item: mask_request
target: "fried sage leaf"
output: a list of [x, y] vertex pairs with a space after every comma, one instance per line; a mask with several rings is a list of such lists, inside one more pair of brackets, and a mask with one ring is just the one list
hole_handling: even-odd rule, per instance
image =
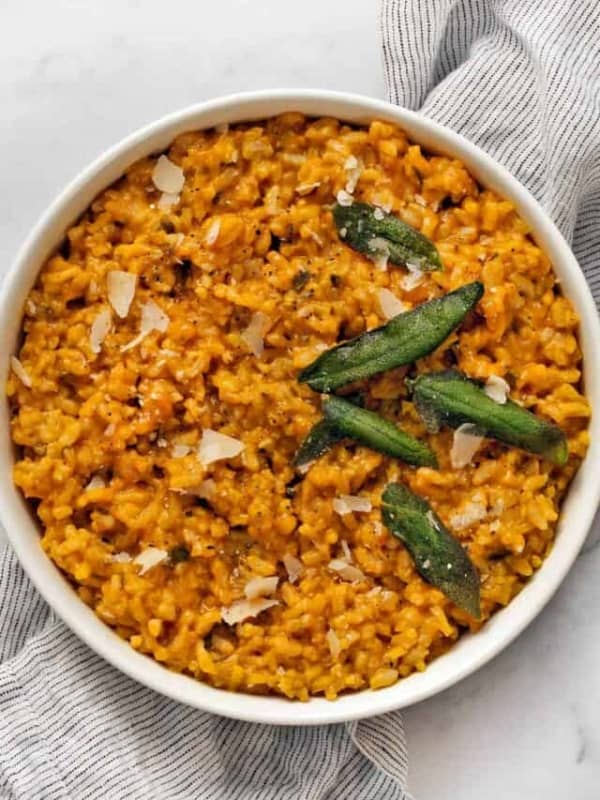
[[[323, 419], [315, 424], [301, 444], [295, 455], [293, 462], [294, 466], [299, 467], [303, 466], [317, 459], [347, 435], [335, 428], [333, 424], [327, 419]], [[362, 407], [364, 403], [364, 397], [359, 393], [354, 393], [347, 396], [346, 400], [356, 406]]]
[[408, 265], [422, 271], [443, 270], [439, 254], [434, 245], [429, 239], [399, 218], [376, 207], [365, 203], [355, 202], [348, 206], [334, 205], [333, 215], [336, 226], [342, 240], [354, 249], [372, 258], [385, 257], [395, 265]]
[[330, 392], [344, 385], [414, 361], [425, 356], [437, 348], [462, 321], [483, 295], [483, 285], [479, 282], [473, 282], [434, 300], [424, 303], [412, 310], [395, 316], [385, 325], [378, 327], [322, 353], [317, 359], [300, 372], [298, 380], [309, 384], [315, 391]]
[[404, 543], [412, 557], [418, 572], [427, 582], [439, 589], [458, 606], [476, 618], [480, 618], [480, 582], [478, 573], [459, 541], [452, 536], [426, 501], [416, 495], [401, 484], [391, 483], [386, 488], [382, 496], [382, 517], [384, 523], [391, 533]]
[[437, 458], [428, 446], [403, 431], [391, 422], [373, 412], [356, 406], [341, 397], [331, 396], [323, 400], [325, 419], [344, 435], [377, 451], [402, 460], [411, 465], [437, 467]]
[[454, 370], [421, 375], [413, 381], [407, 381], [412, 390], [415, 406], [429, 429], [433, 431], [444, 425], [455, 429], [465, 423], [473, 424], [477, 433], [529, 452], [539, 455], [560, 466], [564, 465], [568, 458], [567, 440], [560, 428], [528, 411], [509, 399], [503, 404], [498, 403], [487, 396], [481, 384]]

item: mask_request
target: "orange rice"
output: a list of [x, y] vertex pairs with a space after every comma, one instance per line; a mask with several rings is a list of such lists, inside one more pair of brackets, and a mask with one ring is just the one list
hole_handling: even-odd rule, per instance
[[[14, 442], [21, 448], [14, 471], [15, 482], [36, 505], [45, 551], [71, 581], [82, 600], [133, 647], [174, 669], [228, 690], [280, 694], [296, 699], [385, 686], [425, 666], [477, 623], [419, 577], [404, 546], [381, 526], [379, 506], [384, 485], [399, 478], [425, 498], [466, 547], [481, 576], [483, 621], [511, 601], [538, 568], [551, 548], [562, 498], [587, 448], [589, 407], [582, 391], [577, 314], [561, 293], [550, 263], [509, 201], [480, 186], [458, 160], [425, 153], [394, 125], [376, 121], [364, 129], [290, 113], [265, 122], [181, 135], [168, 150], [168, 159], [183, 169], [183, 188], [163, 196], [152, 181], [157, 157], [140, 160], [69, 229], [63, 247], [45, 263], [25, 307], [20, 361], [8, 382]], [[358, 445], [339, 444], [299, 479], [291, 465], [294, 452], [320, 414], [319, 396], [296, 380], [298, 370], [335, 343], [383, 323], [380, 289], [388, 289], [408, 308], [475, 279], [483, 281], [486, 292], [476, 312], [437, 351], [417, 364], [418, 372], [456, 365], [473, 378], [504, 377], [518, 402], [560, 425], [568, 436], [570, 457], [564, 469], [487, 439], [469, 467], [451, 468], [452, 433], [426, 434], [402, 383], [409, 368], [396, 369], [365, 383], [369, 405], [431, 444], [441, 469], [412, 468]], [[383, 270], [339, 241], [330, 210], [339, 191], [349, 189], [356, 198], [388, 208], [436, 242], [446, 269], [413, 284], [402, 267]], [[275, 604], [235, 625], [222, 621], [254, 578], [278, 577], [276, 589], [261, 592]], [[203, 465], [196, 450], [207, 428], [229, 436], [244, 445], [241, 454]], [[136, 275], [135, 295], [125, 316], [117, 316], [108, 302], [107, 276], [116, 270]], [[349, 493], [371, 501], [371, 511], [336, 513], [334, 500]], [[129, 348], [152, 301], [162, 313], [154, 329]], [[101, 313], [107, 333], [93, 353], [89, 332]], [[164, 555], [184, 545], [190, 557], [178, 564]], [[355, 568], [333, 570], [331, 561]]]

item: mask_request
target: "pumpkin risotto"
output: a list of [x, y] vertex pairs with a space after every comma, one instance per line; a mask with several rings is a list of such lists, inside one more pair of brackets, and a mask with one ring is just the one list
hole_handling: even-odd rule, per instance
[[[551, 549], [562, 498], [587, 448], [589, 408], [581, 389], [581, 360], [575, 311], [561, 292], [550, 263], [509, 201], [480, 186], [458, 160], [425, 153], [394, 125], [376, 121], [364, 128], [289, 113], [267, 121], [181, 135], [162, 156], [143, 159], [95, 200], [43, 267], [24, 309], [22, 345], [8, 382], [14, 443], [20, 447], [13, 477], [42, 520], [42, 547], [73, 584], [80, 598], [133, 647], [171, 668], [228, 690], [279, 694], [296, 699], [388, 686], [445, 652], [466, 629], [474, 630], [518, 593]], [[321, 415], [321, 398], [297, 377], [320, 353], [422, 303], [478, 279], [486, 289], [478, 305], [432, 355], [352, 385], [363, 392], [363, 404], [429, 445], [440, 467], [415, 467], [346, 439], [298, 471], [294, 453]], [[516, 402], [563, 428], [570, 456], [563, 467], [487, 438], [458, 447], [453, 431], [426, 432], [403, 379], [450, 368], [487, 383], [490, 396], [507, 388]], [[381, 524], [381, 495], [389, 481], [400, 481], [426, 501], [466, 550], [480, 578], [481, 618], [476, 620], [420, 576], [406, 547]], [[434, 242], [445, 270], [428, 272], [388, 264], [351, 249], [335, 229], [332, 204], [347, 207], [357, 200], [391, 212]]]

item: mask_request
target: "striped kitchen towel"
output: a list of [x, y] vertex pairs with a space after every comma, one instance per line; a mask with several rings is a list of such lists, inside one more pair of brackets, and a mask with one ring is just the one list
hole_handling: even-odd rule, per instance
[[389, 101], [418, 111], [466, 136], [510, 170], [536, 197], [570, 242], [586, 275], [596, 302], [600, 304], [600, 3], [596, 0], [381, 0], [380, 22], [386, 87]]
[[[0, 799], [5, 800], [189, 800], [332, 800], [351, 797], [361, 800], [404, 800], [407, 764], [401, 716], [395, 713], [364, 722], [317, 728], [277, 728], [230, 721], [187, 708], [139, 686], [102, 661], [66, 629], [36, 593], [7, 547], [0, 551]], [[600, 292], [600, 25], [596, 3], [576, 0], [383, 0], [380, 19], [386, 79], [390, 101], [417, 109], [467, 135], [507, 166], [540, 200], [572, 243], [598, 300]]]

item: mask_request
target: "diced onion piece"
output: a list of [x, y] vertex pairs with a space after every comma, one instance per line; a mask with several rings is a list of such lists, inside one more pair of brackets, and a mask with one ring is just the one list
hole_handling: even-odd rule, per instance
[[99, 475], [93, 475], [89, 482], [85, 487], [86, 491], [104, 488], [107, 486], [103, 478]]
[[485, 394], [491, 399], [497, 403], [501, 404], [505, 404], [510, 390], [510, 386], [501, 376], [490, 375], [487, 380], [484, 389]]
[[121, 318], [125, 318], [129, 311], [135, 292], [137, 276], [135, 274], [119, 270], [113, 270], [108, 272], [107, 277], [107, 283], [108, 299], [116, 314]]
[[138, 344], [151, 332], [155, 330], [162, 332], [166, 331], [170, 322], [169, 318], [156, 303], [150, 301], [142, 305], [140, 332], [138, 336], [120, 349], [124, 352], [132, 348]]
[[151, 546], [149, 546], [135, 557], [133, 561], [136, 565], [140, 567], [139, 573], [141, 576], [157, 565], [165, 561], [168, 557], [168, 553], [162, 549]]
[[326, 634], [326, 640], [330, 650], [331, 655], [333, 659], [337, 659], [340, 653], [341, 649], [340, 642], [338, 637], [334, 630], [330, 628]]
[[272, 577], [256, 577], [249, 580], [244, 587], [244, 593], [247, 599], [252, 600], [257, 598], [271, 595], [276, 591], [279, 578], [275, 576]]
[[352, 195], [345, 190], [340, 190], [337, 194], [336, 199], [340, 206], [347, 207], [351, 206], [353, 203], [353, 199]]
[[366, 575], [357, 567], [349, 563], [343, 559], [334, 559], [329, 562], [328, 567], [331, 570], [335, 572], [344, 580], [352, 582], [364, 580]]
[[354, 512], [369, 512], [372, 508], [372, 504], [369, 498], [351, 495], [341, 495], [333, 499], [333, 510], [340, 515], [344, 515]]
[[93, 353], [100, 353], [102, 343], [110, 331], [112, 319], [110, 310], [107, 307], [96, 316], [92, 324], [90, 332], [90, 347]]
[[470, 423], [464, 423], [454, 431], [452, 448], [450, 453], [452, 467], [458, 469], [470, 464], [473, 457], [480, 447], [484, 437], [481, 436], [476, 433], [476, 427]]
[[264, 611], [279, 604], [277, 600], [271, 599], [257, 599], [253, 600], [243, 599], [233, 603], [228, 607], [221, 608], [221, 619], [228, 625], [234, 625], [249, 618], [257, 616]]
[[451, 516], [450, 523], [453, 528], [459, 530], [469, 527], [475, 523], [480, 521], [487, 516], [487, 507], [480, 502], [469, 502], [461, 511]]
[[291, 554], [285, 554], [282, 559], [286, 570], [288, 574], [289, 582], [293, 584], [298, 580], [303, 571], [304, 567], [300, 560]]
[[187, 444], [181, 443], [174, 444], [172, 449], [171, 454], [173, 458], [182, 458], [186, 456], [192, 452], [193, 448]]
[[215, 219], [211, 224], [208, 230], [205, 240], [206, 244], [210, 246], [214, 244], [217, 240], [219, 235], [220, 229], [221, 224], [219, 219]]
[[198, 447], [198, 458], [205, 466], [219, 460], [233, 458], [239, 455], [244, 449], [244, 445], [241, 441], [229, 436], [210, 429], [204, 429], [200, 443]]
[[152, 181], [155, 187], [160, 191], [169, 194], [179, 194], [183, 188], [185, 180], [182, 168], [175, 164], [165, 155], [161, 155], [155, 165], [152, 174]]
[[380, 307], [383, 314], [386, 319], [390, 319], [408, 310], [409, 306], [398, 298], [389, 290], [385, 288], [378, 289], [377, 295]]
[[164, 210], [169, 210], [172, 206], [177, 204], [180, 199], [180, 195], [176, 193], [171, 193], [163, 192], [160, 197], [157, 204], [159, 209]]
[[247, 328], [242, 332], [241, 337], [247, 345], [250, 350], [257, 358], [261, 357], [264, 351], [264, 344], [263, 335], [266, 328], [270, 321], [268, 317], [260, 311], [253, 314], [253, 315]]
[[25, 387], [30, 388], [32, 387], [32, 381], [29, 375], [22, 364], [17, 357], [11, 356], [10, 362], [12, 370], [17, 377]]

